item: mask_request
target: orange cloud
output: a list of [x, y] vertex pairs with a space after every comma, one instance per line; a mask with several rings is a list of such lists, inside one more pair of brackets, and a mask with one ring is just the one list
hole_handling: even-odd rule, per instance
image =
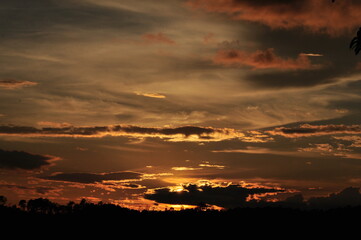
[[146, 43], [158, 43], [171, 45], [175, 45], [176, 43], [175, 41], [171, 39], [167, 36], [162, 33], [153, 34], [149, 33], [142, 36], [143, 40], [145, 40]]
[[37, 83], [36, 82], [26, 81], [22, 81], [11, 79], [2, 79], [4, 80], [0, 80], [0, 88], [9, 89], [16, 89], [24, 87], [37, 85]]
[[37, 128], [25, 126], [19, 126], [9, 125], [7, 126], [0, 126], [0, 136], [34, 137], [58, 137], [63, 138], [68, 137], [91, 138], [99, 138], [107, 136], [120, 137], [141, 138], [158, 138], [173, 142], [217, 142], [226, 140], [237, 139], [244, 142], [265, 142], [273, 140], [268, 135], [237, 130], [238, 129], [190, 126], [155, 128], [157, 127], [144, 127], [129, 125], [90, 126], [82, 126], [78, 127], [74, 126]]
[[291, 0], [287, 1], [271, 0], [265, 1], [243, 0], [188, 0], [187, 5], [194, 9], [200, 9], [209, 12], [213, 12], [227, 14], [233, 19], [238, 20], [244, 20], [263, 24], [273, 28], [279, 28], [288, 29], [301, 27], [314, 32], [326, 33], [332, 35], [336, 35], [353, 30], [358, 27], [360, 22], [361, 2], [357, 1], [338, 1], [334, 3], [330, 1], [310, 0]]
[[280, 69], [296, 70], [301, 69], [311, 69], [317, 67], [316, 65], [312, 65], [307, 55], [301, 54], [295, 59], [285, 59], [280, 57], [275, 54], [274, 49], [270, 48], [263, 51], [259, 50], [253, 53], [249, 53], [239, 50], [230, 49], [232, 50], [219, 50], [213, 60], [214, 63], [219, 65], [239, 67], [244, 66], [248, 66], [254, 69], [271, 69], [269, 68]]
[[139, 92], [134, 92], [136, 95], [141, 96], [153, 98], [158, 98], [162, 99], [166, 98], [166, 96], [162, 94], [157, 93], [153, 93]]

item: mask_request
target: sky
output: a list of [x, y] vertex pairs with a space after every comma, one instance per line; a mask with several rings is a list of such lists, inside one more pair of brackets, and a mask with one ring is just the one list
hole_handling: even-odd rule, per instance
[[146, 208], [161, 209], [166, 207], [193, 206], [202, 201], [221, 208], [237, 207], [249, 199], [276, 201], [301, 193], [305, 199], [329, 195], [351, 186], [361, 187], [361, 57], [349, 49], [350, 42], [361, 25], [361, 5], [360, 1], [298, 0], [166, 0], [101, 0], [2, 0], [0, 4], [0, 195], [6, 196], [9, 202], [17, 204], [20, 199], [46, 198], [62, 203], [84, 199], [94, 202], [104, 201], [135, 209]]

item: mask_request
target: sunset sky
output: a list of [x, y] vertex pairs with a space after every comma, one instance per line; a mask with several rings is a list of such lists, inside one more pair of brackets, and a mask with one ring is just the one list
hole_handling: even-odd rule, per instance
[[93, 202], [103, 201], [133, 208], [161, 208], [173, 205], [194, 205], [200, 200], [219, 207], [234, 207], [249, 199], [281, 200], [300, 193], [305, 197], [326, 196], [350, 186], [361, 187], [361, 57], [349, 49], [350, 42], [361, 25], [361, 2], [354, 0], [302, 0], [100, 0], [0, 0], [0, 195], [6, 196], [9, 202], [17, 204], [20, 199], [47, 198], [57, 202], [79, 201], [84, 198]]

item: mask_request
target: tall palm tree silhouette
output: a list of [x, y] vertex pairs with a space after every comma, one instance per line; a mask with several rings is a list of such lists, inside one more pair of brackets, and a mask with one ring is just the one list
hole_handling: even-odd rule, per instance
[[356, 56], [361, 50], [361, 26], [357, 32], [357, 36], [352, 39], [350, 45], [350, 49], [353, 49], [355, 53]]
[[[356, 36], [351, 40], [349, 48], [354, 50], [356, 56], [361, 50], [361, 26], [357, 32], [357, 36]], [[333, 4], [335, 1], [336, 0], [332, 0]]]

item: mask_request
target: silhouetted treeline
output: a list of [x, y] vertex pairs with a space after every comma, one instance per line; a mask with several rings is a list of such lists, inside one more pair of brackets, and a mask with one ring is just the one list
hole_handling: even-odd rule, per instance
[[[213, 225], [228, 227], [232, 225], [244, 229], [260, 226], [264, 228], [291, 228], [298, 231], [315, 228], [319, 229], [325, 227], [338, 229], [342, 226], [356, 229], [360, 225], [361, 207], [361, 195], [358, 188], [349, 187], [338, 193], [332, 194], [326, 197], [317, 197], [304, 200], [301, 194], [294, 195], [283, 201], [276, 202], [258, 201], [254, 200], [243, 203], [240, 207], [223, 210], [216, 210], [206, 203], [200, 203], [193, 209], [187, 209], [176, 211], [171, 208], [165, 211], [145, 210], [139, 211], [104, 202], [94, 203], [88, 202], [84, 199], [77, 203], [71, 201], [66, 204], [59, 204], [44, 198], [22, 200], [17, 204], [12, 206], [7, 203], [6, 197], [0, 195], [0, 219], [11, 226], [30, 226], [34, 229], [45, 227], [57, 227], [66, 225], [66, 229], [73, 229], [90, 231], [102, 226], [108, 228], [113, 225], [116, 229], [120, 227], [125, 230], [133, 226], [151, 226], [157, 229], [166, 227], [191, 229], [196, 226], [202, 226], [208, 228]], [[4, 225], [0, 225], [5, 229]]]
[[315, 231], [328, 233], [347, 228], [358, 229], [360, 223], [359, 218], [361, 214], [361, 206], [348, 206], [335, 208], [321, 209], [312, 208], [304, 204], [280, 202], [279, 203], [251, 202], [245, 206], [226, 210], [214, 210], [203, 204], [193, 209], [159, 211], [147, 210], [138, 211], [107, 203], [90, 203], [83, 200], [79, 203], [70, 202], [64, 206], [43, 198], [39, 198], [26, 201], [20, 201], [18, 205], [11, 206], [7, 205], [0, 205], [1, 229], [6, 230], [12, 227], [31, 235], [44, 234], [44, 229], [56, 236], [60, 234], [74, 236], [74, 230], [78, 234], [91, 236], [94, 232], [104, 234], [110, 231], [121, 234], [129, 233], [141, 236], [158, 233], [173, 232], [173, 236], [178, 236], [178, 233], [200, 234], [210, 236], [224, 231], [224, 238], [240, 231], [247, 232], [259, 237], [287, 230], [298, 236], [303, 234], [307, 240], [307, 234]]
[[[310, 222], [321, 219], [325, 221], [332, 219], [358, 219], [361, 215], [361, 204], [344, 204], [337, 195], [331, 195], [326, 198], [316, 198], [308, 202], [304, 201], [301, 195], [296, 195], [284, 201], [277, 202], [255, 201], [248, 202], [241, 207], [234, 208], [226, 210], [214, 210], [208, 204], [201, 203], [193, 209], [187, 209], [176, 211], [171, 208], [165, 211], [145, 210], [139, 211], [122, 207], [121, 206], [107, 203], [92, 203], [88, 202], [84, 199], [78, 203], [73, 202], [63, 205], [53, 202], [45, 198], [22, 200], [16, 205], [6, 205], [6, 198], [0, 195], [0, 214], [3, 219], [25, 219], [29, 220], [34, 219], [52, 220], [67, 219], [93, 219], [97, 221], [100, 219], [126, 219], [130, 221], [164, 219], [169, 219], [208, 220], [218, 218], [224, 219], [227, 218], [237, 219], [241, 222], [250, 221], [262, 222], [273, 221], [277, 219], [296, 221], [306, 220]], [[330, 202], [337, 202], [342, 205], [330, 205]], [[346, 190], [347, 193], [352, 190]]]

